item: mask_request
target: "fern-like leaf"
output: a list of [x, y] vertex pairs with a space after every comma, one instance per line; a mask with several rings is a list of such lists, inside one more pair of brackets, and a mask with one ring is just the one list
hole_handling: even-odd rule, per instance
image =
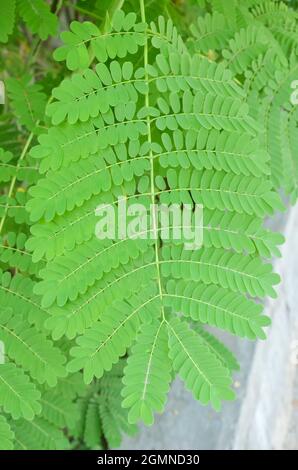
[[35, 328], [30, 326], [26, 320], [11, 310], [5, 309], [0, 314], [0, 339], [7, 345], [5, 353], [26, 371], [28, 371], [31, 377], [41, 383], [47, 382], [51, 387], [57, 384], [57, 378], [66, 375], [63, 365], [65, 359], [58, 348], [54, 347], [52, 342], [43, 334], [38, 332]]
[[157, 322], [151, 325], [145, 325], [141, 330], [137, 339], [137, 343], [133, 348], [126, 367], [123, 381], [125, 385], [122, 394], [124, 398], [123, 406], [130, 408], [128, 419], [131, 423], [141, 420], [146, 424], [152, 424], [154, 420], [152, 411], [163, 411], [171, 377], [171, 365], [168, 355], [168, 337], [165, 323]]
[[37, 34], [43, 40], [47, 39], [49, 35], [54, 36], [57, 31], [57, 18], [52, 12], [51, 14], [50, 8], [47, 2], [43, 0], [34, 0], [34, 3], [30, 0], [17, 0], [18, 10], [20, 15], [26, 23], [29, 28], [32, 32]]
[[41, 85], [35, 84], [31, 84], [31, 76], [26, 75], [20, 79], [10, 78], [6, 81], [8, 94], [13, 109], [15, 114], [19, 120], [19, 122], [32, 132], [38, 132], [38, 120], [43, 120], [46, 100], [46, 96], [42, 91]]
[[30, 383], [28, 376], [24, 373], [22, 369], [18, 368], [12, 363], [0, 364], [0, 404], [6, 413], [10, 413], [14, 419], [17, 419], [23, 417], [28, 420], [32, 420], [34, 416], [41, 411], [41, 407], [39, 403], [40, 393], [31, 381]]
[[233, 399], [234, 393], [230, 387], [231, 381], [229, 371], [208, 348], [204, 342], [200, 341], [200, 337], [192, 330], [189, 329], [186, 323], [176, 318], [170, 322], [168, 326], [169, 334], [169, 344], [170, 356], [173, 361], [173, 366], [184, 381], [187, 388], [192, 391], [195, 397], [205, 404], [210, 402], [215, 409], [219, 409], [222, 399], [229, 400]]
[[15, 450], [65, 450], [69, 449], [69, 443], [63, 432], [41, 417], [37, 417], [31, 421], [24, 420], [22, 419], [11, 422], [11, 426], [15, 435]]
[[[67, 368], [71, 373], [83, 370], [85, 382], [89, 384], [96, 378], [101, 380], [124, 355], [130, 355], [124, 376], [123, 403], [128, 408], [129, 422], [142, 420], [150, 425], [155, 411], [163, 411], [172, 369], [178, 372], [197, 398], [218, 408], [222, 400], [232, 398], [231, 373], [236, 364], [218, 343], [208, 336], [189, 328], [182, 316], [190, 322], [205, 323], [246, 338], [265, 338], [264, 328], [270, 323], [256, 299], [276, 295], [274, 287], [280, 280], [266, 259], [279, 254], [278, 247], [283, 238], [262, 227], [264, 218], [284, 208], [270, 180], [270, 156], [259, 130], [259, 116], [249, 108], [253, 95], [254, 80], [246, 87], [238, 83], [248, 69], [263, 62], [261, 55], [266, 53], [269, 35], [264, 25], [258, 28], [252, 15], [240, 11], [234, 1], [230, 20], [226, 19], [227, 9], [220, 0], [211, 1], [219, 17], [231, 30], [220, 65], [195, 54], [191, 55], [172, 22], [161, 17], [148, 26], [142, 7], [140, 23], [135, 14], [116, 13], [104, 31], [90, 23], [72, 23], [70, 32], [62, 33], [64, 45], [57, 49], [54, 57], [76, 73], [53, 90], [53, 100], [46, 110], [53, 123], [47, 132], [38, 137], [38, 145], [29, 153], [39, 164], [42, 177], [32, 189], [26, 206], [33, 224], [26, 249], [32, 251], [34, 261], [45, 262], [33, 294], [41, 296], [42, 308], [47, 314], [46, 325], [55, 340], [65, 336], [75, 340]], [[147, 208], [153, 203], [202, 205], [205, 215], [200, 222], [205, 246], [198, 250], [185, 250], [183, 241], [165, 241], [160, 235], [159, 220], [155, 220], [157, 237], [99, 239], [96, 232], [97, 206], [106, 203], [117, 208], [119, 195], [129, 204], [141, 203]], [[104, 431], [110, 412], [105, 402], [98, 409], [88, 395], [82, 407], [90, 425], [85, 438], [89, 444], [100, 446], [98, 412], [101, 417]], [[84, 436], [84, 423], [78, 435]], [[206, 51], [207, 42], [200, 51]]]
[[106, 62], [109, 56], [123, 58], [129, 53], [135, 53], [140, 46], [144, 45], [144, 35], [142, 34], [145, 28], [144, 24], [135, 22], [137, 18], [135, 14], [131, 12], [125, 17], [123, 11], [117, 11], [109, 28], [102, 34], [98, 28], [93, 24], [89, 22], [80, 23], [75, 21], [71, 25], [71, 32], [65, 32], [61, 34], [61, 38], [65, 44], [55, 51], [54, 58], [59, 61], [66, 60], [67, 67], [71, 70], [83, 69], [89, 66], [90, 62], [88, 47], [90, 46], [92, 52], [100, 62]]
[[220, 341], [212, 334], [205, 330], [199, 324], [195, 328], [196, 333], [207, 343], [214, 353], [227, 368], [232, 371], [240, 369], [240, 365], [232, 352]]
[[13, 446], [14, 434], [9, 425], [5, 417], [1, 415], [0, 416], [0, 450], [12, 450]]

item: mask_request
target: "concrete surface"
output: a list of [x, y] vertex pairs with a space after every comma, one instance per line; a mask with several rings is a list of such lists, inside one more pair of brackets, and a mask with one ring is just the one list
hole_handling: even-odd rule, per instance
[[277, 301], [269, 302], [266, 308], [272, 319], [272, 326], [268, 330], [268, 341], [254, 343], [224, 334], [220, 334], [221, 339], [234, 351], [241, 365], [241, 371], [235, 375], [234, 385], [238, 397], [235, 402], [225, 404], [221, 413], [216, 413], [209, 407], [204, 407], [194, 400], [189, 392], [185, 390], [182, 383], [178, 379], [173, 383], [165, 413], [161, 416], [157, 416], [155, 424], [152, 428], [141, 427], [139, 435], [134, 438], [125, 437], [121, 449], [146, 449], [150, 450], [175, 449], [193, 449], [197, 450], [214, 449], [298, 449], [298, 368], [296, 358], [296, 342], [298, 338], [298, 314], [297, 310], [298, 300], [298, 246], [297, 242], [298, 224], [298, 207], [291, 209], [287, 217], [280, 217], [269, 223], [272, 227], [285, 233], [287, 241], [283, 248], [283, 258], [276, 261], [276, 271], [280, 273], [283, 279], [279, 289], [279, 297]]
[[288, 423], [288, 427], [284, 442], [283, 449], [288, 450], [298, 450], [298, 373], [297, 371], [295, 379], [293, 392], [291, 406], [291, 415]]
[[[236, 431], [234, 449], [281, 449], [288, 445], [286, 441], [293, 407], [295, 376], [298, 370], [293, 356], [294, 352], [295, 342], [298, 338], [298, 317], [297, 313], [298, 295], [297, 283], [298, 277], [298, 246], [297, 242], [298, 224], [298, 207], [291, 209], [284, 232], [287, 240], [282, 250], [283, 256], [276, 264], [276, 271], [282, 276], [282, 282], [279, 287], [279, 295], [277, 300], [268, 302], [267, 311], [272, 319], [272, 325], [268, 332], [268, 338], [266, 342], [259, 342], [256, 348], [245, 397], [242, 404]], [[298, 450], [298, 441], [296, 436], [296, 441], [292, 446]]]

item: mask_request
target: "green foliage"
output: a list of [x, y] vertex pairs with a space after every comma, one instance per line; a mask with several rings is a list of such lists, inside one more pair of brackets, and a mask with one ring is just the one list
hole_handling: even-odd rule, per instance
[[46, 102], [46, 95], [41, 90], [41, 86], [37, 84], [30, 84], [31, 78], [30, 76], [24, 76], [20, 79], [11, 78], [6, 81], [8, 95], [8, 99], [10, 99], [12, 109], [20, 124], [26, 127], [29, 131], [36, 132], [38, 124], [44, 117]]
[[[292, 89], [291, 85], [297, 77], [297, 42], [298, 38], [297, 13], [283, 2], [266, 0], [252, 2], [246, 1], [241, 3], [234, 0], [228, 2], [230, 6], [225, 10], [226, 2], [209, 0], [209, 5], [211, 12], [204, 18], [199, 18], [192, 30], [194, 38], [191, 42], [194, 52], [217, 54], [217, 61], [223, 61], [232, 72], [236, 80], [244, 85], [247, 97], [246, 101], [250, 106], [251, 112], [257, 120], [261, 132], [263, 148], [270, 154], [271, 178], [276, 189], [282, 188], [290, 197], [293, 203], [298, 198], [297, 185], [297, 159], [294, 148], [297, 132], [297, 107], [291, 100]], [[206, 33], [210, 39], [208, 52], [205, 37]]]
[[11, 426], [15, 436], [15, 450], [64, 450], [69, 448], [69, 444], [66, 438], [61, 431], [44, 419], [40, 417], [36, 417], [35, 419], [30, 421], [26, 420], [18, 420], [11, 423]]
[[49, 4], [44, 0], [34, 0], [34, 3], [30, 0], [2, 0], [1, 9], [0, 32], [0, 42], [7, 42], [9, 36], [13, 31], [16, 20], [16, 15], [19, 15], [21, 19], [25, 22], [28, 28], [31, 32], [36, 34], [43, 40], [47, 39], [49, 35], [55, 35], [57, 32], [57, 24], [58, 26], [57, 18], [50, 10]]
[[[153, 410], [163, 411], [172, 370], [180, 374], [186, 384], [203, 403], [211, 402], [217, 410], [222, 399], [232, 399], [230, 371], [214, 354], [208, 343], [175, 319], [176, 312], [250, 339], [266, 337], [263, 330], [270, 320], [261, 314], [262, 307], [246, 297], [276, 296], [273, 286], [280, 280], [255, 248], [253, 254], [246, 254], [246, 242], [233, 222], [235, 215], [264, 217], [283, 207], [269, 180], [268, 156], [262, 148], [257, 123], [249, 113], [245, 92], [233, 79], [226, 67], [189, 54], [171, 21], [166, 23], [161, 16], [147, 33], [145, 22], [136, 23], [136, 16], [118, 11], [104, 34], [92, 25], [72, 23], [72, 33], [61, 35], [65, 44], [55, 54], [56, 60], [65, 60], [69, 70], [87, 69], [62, 82], [53, 92], [55, 100], [46, 108], [53, 124], [48, 133], [39, 137], [39, 145], [31, 150], [31, 157], [41, 159], [40, 170], [46, 175], [29, 191], [32, 197], [27, 206], [32, 221], [39, 222], [32, 227], [33, 238], [27, 244], [36, 260], [44, 255], [44, 225], [49, 221], [46, 237], [51, 238], [55, 235], [60, 218], [66, 213], [70, 225], [76, 224], [77, 235], [67, 247], [67, 239], [47, 247], [47, 265], [39, 273], [42, 279], [35, 287], [35, 293], [42, 296], [42, 306], [54, 317], [45, 323], [55, 338], [78, 336], [67, 367], [71, 373], [83, 369], [86, 384], [104, 375], [133, 344], [125, 371], [124, 406], [129, 407], [130, 423], [142, 419], [148, 424], [153, 423]], [[211, 230], [219, 231], [219, 242], [210, 237], [208, 246], [196, 251], [184, 251], [183, 244], [146, 240], [98, 240], [94, 233], [94, 224], [84, 222], [99, 201], [116, 204], [118, 194], [148, 203], [158, 200], [164, 203], [202, 203], [213, 219]], [[234, 226], [238, 254], [224, 240]], [[138, 293], [127, 280], [137, 270], [139, 278]], [[242, 41], [249, 44], [256, 38], [252, 29]], [[228, 211], [225, 228], [220, 223], [223, 211]], [[147, 389], [147, 383], [156, 385], [154, 394]], [[268, 234], [271, 243], [281, 241]], [[147, 283], [142, 281], [143, 272], [147, 273]], [[143, 341], [148, 343], [148, 353], [143, 348]], [[165, 381], [154, 381], [160, 374]], [[143, 54], [144, 67], [139, 64]]]
[[13, 448], [13, 444], [14, 434], [8, 424], [4, 416], [0, 416], [0, 450], [12, 450]]
[[[163, 412], [172, 380], [178, 375], [195, 398], [219, 411], [222, 401], [234, 399], [232, 373], [239, 368], [237, 360], [206, 326], [252, 340], [265, 338], [270, 319], [263, 314], [265, 297], [275, 297], [279, 276], [273, 272], [272, 259], [277, 256], [284, 237], [264, 227], [265, 219], [284, 209], [279, 193], [282, 188], [294, 202], [297, 198], [297, 109], [291, 101], [292, 84], [297, 78], [297, 13], [283, 2], [254, 0], [194, 0], [177, 5], [169, 0], [149, 2], [130, 0], [123, 2], [90, 0], [73, 2], [72, 6], [42, 1], [20, 0], [0, 3], [0, 42], [11, 42], [3, 46], [7, 97], [0, 119], [0, 339], [5, 345], [5, 363], [0, 365], [0, 449], [100, 449], [120, 446], [122, 433], [135, 434], [139, 420], [150, 426], [154, 421], [154, 414]], [[153, 203], [203, 205], [204, 213], [199, 227], [203, 230], [203, 248], [186, 251], [183, 240], [164, 240], [159, 232], [159, 219], [154, 220], [158, 237], [100, 239], [96, 236], [97, 206], [108, 203], [116, 207], [121, 195], [129, 205], [140, 202], [148, 208]], [[65, 30], [52, 58], [47, 52], [57, 47], [58, 22]]]
[[120, 446], [123, 431], [129, 435], [134, 435], [137, 429], [135, 425], [129, 424], [127, 418], [127, 412], [121, 407], [121, 392], [124, 361], [120, 360], [116, 366], [111, 371], [106, 373], [97, 383], [92, 383], [80, 399], [79, 403], [80, 411], [80, 422], [76, 432], [76, 437], [82, 440], [83, 444], [88, 448], [103, 448], [106, 442], [111, 449]]
[[211, 403], [215, 409], [220, 409], [222, 399], [229, 400], [234, 399], [234, 392], [230, 389], [231, 380], [228, 369], [223, 365], [209, 348], [206, 342], [201, 342], [199, 337], [194, 331], [190, 330], [185, 322], [182, 322], [177, 318], [171, 320], [169, 327], [169, 355], [173, 362], [173, 368], [183, 380], [187, 389], [191, 390], [195, 398], [199, 400], [204, 404]]
[[228, 369], [232, 370], [239, 370], [240, 367], [236, 359], [230, 350], [229, 350], [215, 337], [207, 331], [203, 329], [201, 325], [197, 325], [195, 329], [197, 333], [203, 341], [207, 343], [217, 357]]
[[57, 385], [57, 377], [66, 375], [63, 366], [65, 359], [58, 349], [54, 347], [51, 341], [46, 338], [44, 334], [38, 332], [34, 327], [30, 327], [22, 318], [18, 319], [12, 316], [12, 310], [6, 309], [1, 314], [1, 331], [0, 336], [2, 341], [7, 345], [6, 354], [32, 376], [32, 378], [41, 383], [47, 382], [51, 386]]
[[[82, 23], [74, 22], [71, 25], [71, 31], [62, 33], [61, 35], [64, 45], [55, 51], [54, 58], [58, 61], [66, 60], [67, 67], [71, 70], [83, 69], [88, 67], [90, 60], [88, 50], [89, 44], [92, 52], [99, 62], [105, 62], [111, 53], [113, 58], [119, 57], [124, 58], [128, 53], [132, 54], [136, 52], [140, 46], [144, 45], [144, 33], [145, 25], [141, 23], [136, 23], [136, 16], [133, 12], [124, 17], [123, 15], [123, 22], [116, 14], [117, 22], [114, 18], [114, 23], [101, 34], [100, 30], [93, 23], [87, 22]], [[118, 33], [119, 37], [116, 38], [111, 34], [112, 28]]]
[[143, 326], [137, 338], [137, 343], [132, 349], [132, 353], [128, 360], [123, 381], [125, 385], [122, 394], [124, 398], [123, 407], [130, 407], [129, 418], [130, 422], [136, 422], [141, 419], [147, 424], [152, 424], [154, 420], [152, 410], [162, 412], [166, 401], [166, 397], [171, 379], [171, 364], [169, 358], [167, 331], [165, 322], [155, 322], [152, 324]]
[[13, 363], [1, 364], [0, 389], [0, 403], [4, 411], [11, 414], [14, 419], [17, 419], [23, 417], [30, 420], [42, 410], [38, 401], [40, 394], [34, 385], [30, 381], [27, 375], [23, 372], [21, 368], [17, 368]]
[[14, 27], [15, 13], [15, 0], [3, 0], [1, 6], [3, 10], [1, 11], [4, 12], [5, 10], [5, 14], [3, 13], [0, 18], [0, 42], [4, 42], [4, 43], [8, 41], [8, 37], [12, 32]]
[[17, 0], [18, 12], [21, 17], [27, 25], [30, 30], [35, 33], [43, 40], [47, 39], [49, 35], [54, 36], [57, 32], [57, 18], [50, 10], [48, 3], [43, 0], [34, 0], [34, 2], [27, 0]]

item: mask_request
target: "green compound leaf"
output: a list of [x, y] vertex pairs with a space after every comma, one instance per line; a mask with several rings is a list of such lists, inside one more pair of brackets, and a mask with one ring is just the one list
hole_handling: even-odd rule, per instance
[[231, 382], [229, 371], [218, 359], [194, 331], [190, 330], [185, 322], [182, 322], [177, 318], [171, 321], [168, 326], [169, 334], [169, 342], [170, 356], [173, 361], [173, 366], [185, 383], [187, 389], [191, 390], [196, 399], [200, 400], [204, 404], [211, 403], [216, 410], [220, 409], [222, 400], [232, 400], [234, 397], [234, 393], [230, 386]]
[[[53, 89], [52, 100], [45, 110], [52, 124], [46, 132], [38, 136], [38, 143], [30, 152], [30, 157], [38, 163], [41, 175], [36, 185], [29, 189], [29, 201], [25, 204], [32, 223], [30, 239], [24, 244], [34, 260], [42, 263], [38, 281], [34, 286], [34, 296], [40, 297], [45, 324], [55, 340], [66, 338], [73, 340], [67, 370], [73, 374], [82, 370], [85, 383], [92, 387], [95, 378], [101, 380], [120, 362], [127, 359], [121, 394], [123, 407], [130, 423], [141, 421], [152, 425], [155, 412], [163, 412], [173, 371], [179, 374], [198, 400], [219, 410], [222, 400], [232, 400], [231, 373], [239, 367], [233, 356], [218, 340], [203, 329], [206, 324], [244, 338], [265, 338], [265, 329], [270, 323], [259, 300], [268, 296], [275, 297], [279, 276], [274, 273], [270, 260], [280, 254], [278, 246], [283, 243], [283, 237], [264, 227], [264, 219], [285, 208], [271, 179], [271, 153], [260, 124], [259, 108], [254, 107], [254, 86], [271, 96], [269, 86], [265, 89], [268, 74], [262, 75], [259, 82], [246, 71], [268, 62], [279, 63], [282, 52], [276, 46], [272, 52], [273, 61], [266, 55], [269, 38], [264, 25], [258, 28], [251, 13], [240, 10], [233, 1], [231, 18], [227, 19], [227, 7], [218, 1], [211, 3], [216, 13], [211, 12], [193, 29], [195, 40], [189, 44], [184, 43], [172, 21], [161, 17], [148, 25], [143, 14], [141, 23], [135, 14], [118, 11], [103, 31], [91, 22], [73, 22], [68, 32], [62, 33], [63, 45], [55, 51], [55, 60], [65, 61], [68, 69], [74, 72]], [[183, 240], [162, 239], [158, 220], [158, 237], [132, 238], [126, 233], [121, 237], [116, 233], [109, 239], [99, 237], [97, 206], [103, 205], [118, 209], [120, 195], [131, 210], [136, 202], [149, 208], [151, 204], [190, 204], [194, 211], [195, 203], [203, 208], [203, 216], [198, 223], [203, 235], [203, 247], [193, 250], [187, 250]], [[100, 446], [102, 433], [109, 428], [108, 421], [117, 422], [105, 403], [100, 405], [86, 397], [83, 407], [86, 418], [79, 434], [88, 446]], [[210, 32], [210, 45], [216, 49], [218, 61], [210, 61], [207, 38]], [[116, 225], [123, 216], [116, 214]]]
[[32, 420], [34, 416], [41, 411], [41, 407], [39, 403], [40, 393], [22, 370], [11, 363], [0, 364], [0, 404], [6, 413], [10, 413], [14, 419], [17, 419], [23, 417], [28, 420]]
[[13, 448], [14, 434], [9, 425], [5, 417], [1, 415], [0, 416], [0, 450], [12, 450]]
[[171, 363], [168, 354], [168, 336], [165, 322], [157, 322], [151, 325], [144, 325], [138, 335], [130, 356], [128, 360], [128, 364], [124, 370], [124, 377], [123, 382], [125, 386], [122, 392], [124, 398], [122, 406], [130, 408], [128, 417], [129, 421], [133, 423], [141, 420], [148, 425], [152, 424], [154, 420], [153, 415], [153, 411], [162, 412], [164, 408], [171, 378]]

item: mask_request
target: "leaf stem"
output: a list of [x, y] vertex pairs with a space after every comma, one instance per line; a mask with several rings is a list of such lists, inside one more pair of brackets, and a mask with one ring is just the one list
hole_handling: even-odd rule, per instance
[[[12, 195], [16, 181], [17, 177], [17, 173], [21, 163], [25, 156], [27, 152], [33, 138], [34, 134], [32, 131], [27, 140], [20, 157], [16, 166], [16, 170], [15, 175], [11, 181], [7, 197], [9, 199]], [[0, 223], [0, 234], [1, 234], [7, 214], [9, 206], [8, 200], [7, 201], [3, 216]]]
[[[156, 217], [155, 204], [155, 187], [154, 182], [155, 178], [154, 171], [154, 158], [151, 147], [152, 142], [151, 125], [151, 121], [149, 115], [146, 119], [147, 123], [148, 140], [150, 147], [149, 155], [150, 161], [150, 169], [151, 191], [151, 202], [153, 206], [152, 217], [153, 229], [153, 233], [155, 241], [155, 262], [156, 266], [158, 287], [159, 291], [159, 295], [161, 302], [161, 308], [163, 319], [165, 321], [165, 316], [163, 302], [163, 296], [161, 280], [160, 269], [159, 251], [158, 242], [158, 222]], [[148, 64], [148, 37], [146, 31], [146, 40], [144, 46], [144, 58], [145, 80], [148, 86], [147, 91], [145, 97], [145, 105], [148, 109], [150, 105], [149, 92], [149, 87]], [[145, 10], [144, 0], [140, 0], [140, 5], [141, 19], [143, 23], [146, 23], [146, 19]]]

